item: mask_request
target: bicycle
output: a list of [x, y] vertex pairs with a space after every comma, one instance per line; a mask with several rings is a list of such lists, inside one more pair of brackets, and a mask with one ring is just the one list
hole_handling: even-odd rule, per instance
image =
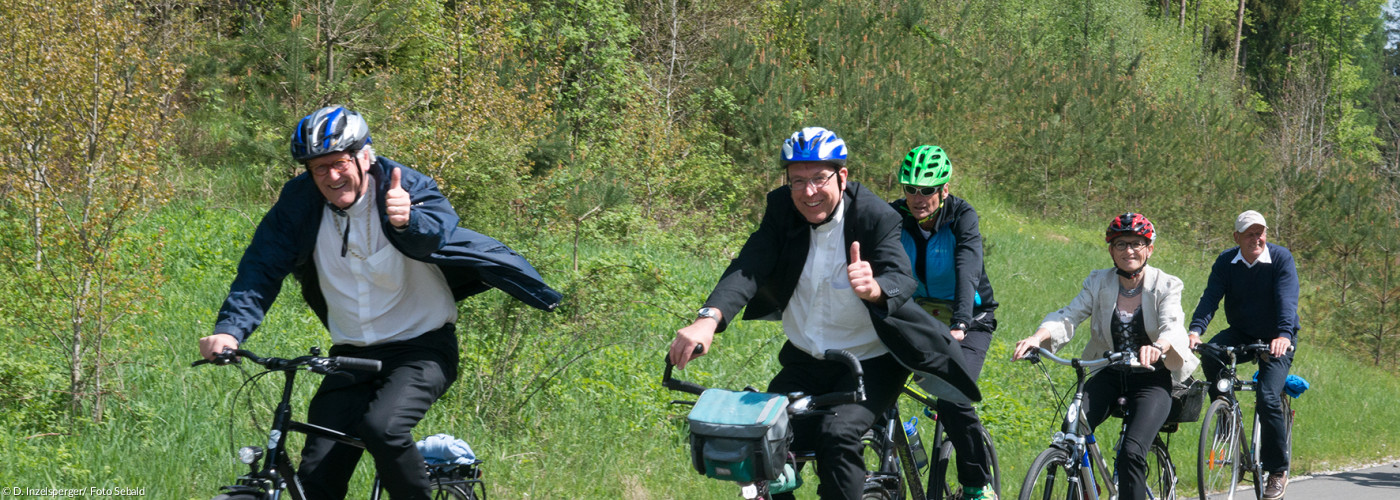
[[[1054, 434], [1050, 446], [1034, 459], [1023, 482], [1019, 496], [1020, 500], [1061, 498], [1071, 500], [1118, 499], [1117, 472], [1109, 469], [1092, 431], [1088, 429], [1087, 419], [1084, 409], [1084, 386], [1089, 369], [1113, 366], [1128, 366], [1137, 369], [1150, 369], [1137, 363], [1137, 356], [1130, 352], [1114, 352], [1101, 359], [1089, 360], [1060, 358], [1044, 348], [1038, 348], [1023, 358], [1036, 364], [1043, 358], [1074, 368], [1076, 375], [1075, 389], [1059, 431]], [[1175, 499], [1175, 486], [1178, 480], [1166, 443], [1162, 440], [1160, 430], [1149, 450], [1147, 477], [1148, 499]], [[1120, 432], [1119, 447], [1127, 428], [1125, 422]], [[1056, 497], [1056, 491], [1063, 489], [1063, 497]]]
[[[378, 372], [382, 366], [379, 360], [348, 357], [320, 357], [320, 348], [312, 347], [309, 355], [290, 359], [263, 357], [244, 349], [225, 350], [212, 361], [202, 359], [191, 363], [192, 367], [208, 364], [238, 364], [242, 358], [264, 367], [263, 371], [249, 375], [245, 372], [244, 386], [269, 373], [282, 371], [285, 376], [281, 399], [275, 410], [266, 447], [246, 446], [238, 449], [238, 460], [250, 468], [248, 473], [238, 477], [234, 485], [224, 486], [214, 500], [279, 500], [284, 493], [293, 500], [304, 500], [305, 495], [285, 447], [290, 432], [328, 438], [340, 443], [363, 449], [365, 444], [358, 438], [336, 430], [292, 420], [290, 402], [297, 371], [305, 370], [324, 376], [342, 370]], [[485, 500], [486, 494], [479, 461], [469, 464], [425, 464], [434, 499]], [[380, 480], [375, 477], [370, 495], [371, 500], [379, 500], [382, 490]]]
[[[1243, 352], [1263, 356], [1270, 352], [1270, 345], [1263, 342], [1237, 346], [1222, 346], [1206, 343], [1199, 344], [1195, 350], [1206, 350], [1225, 355], [1229, 360], [1215, 385], [1219, 395], [1209, 406], [1202, 424], [1197, 461], [1200, 498], [1208, 500], [1210, 494], [1222, 495], [1226, 499], [1233, 500], [1239, 483], [1246, 472], [1253, 475], [1254, 499], [1263, 499], [1264, 475], [1259, 454], [1261, 428], [1259, 415], [1256, 411], [1253, 418], [1252, 435], [1244, 435], [1243, 414], [1236, 392], [1258, 391], [1258, 382], [1254, 380], [1241, 380], [1237, 378], [1237, 353]], [[1291, 449], [1291, 434], [1294, 414], [1288, 394], [1284, 393], [1281, 397], [1285, 421], [1285, 449]]]
[[[863, 500], [903, 500], [906, 489], [910, 499], [929, 499], [950, 500], [962, 498], [962, 490], [953, 486], [957, 484], [954, 451], [943, 423], [933, 409], [937, 407], [937, 399], [911, 382], [905, 385], [903, 394], [923, 406], [924, 415], [935, 420], [934, 439], [930, 446], [934, 459], [931, 464], [918, 465], [915, 448], [922, 452], [922, 443], [911, 442], [906, 425], [900, 414], [898, 405], [885, 412], [869, 434], [868, 448], [877, 454], [879, 464], [867, 479]], [[989, 452], [988, 457], [992, 465], [992, 485], [997, 494], [1001, 494], [1000, 470], [994, 445], [990, 436], [983, 427], [979, 432]], [[920, 477], [920, 470], [930, 466], [927, 484]], [[917, 439], [917, 421], [913, 425]], [[903, 464], [915, 464], [917, 467], [908, 467]]]
[[[692, 405], [690, 438], [692, 464], [698, 472], [712, 478], [739, 483], [741, 496], [747, 500], [771, 499], [771, 495], [791, 491], [801, 485], [796, 464], [815, 461], [815, 451], [792, 451], [787, 448], [792, 439], [792, 431], [786, 420], [834, 413], [820, 408], [866, 401], [861, 362], [846, 350], [833, 349], [824, 352], [824, 358], [837, 360], [848, 366], [858, 385], [855, 391], [813, 395], [801, 393], [779, 394], [761, 393], [749, 386], [742, 391], [730, 391], [704, 387], [692, 382], [674, 378], [672, 374], [674, 366], [667, 357], [662, 383], [667, 389], [701, 396], [699, 401], [672, 400], [671, 404]], [[762, 406], [762, 413], [770, 424], [762, 429], [740, 425], [732, 421], [717, 424], [739, 430], [731, 432], [734, 437], [697, 434], [696, 414], [700, 406], [708, 401], [731, 402], [741, 401], [752, 406]], [[776, 419], [772, 410], [781, 405], [784, 417]], [[722, 409], [733, 417], [733, 406]], [[772, 467], [774, 458], [781, 463], [781, 467]], [[714, 442], [726, 446], [713, 446]], [[697, 353], [703, 348], [697, 346]]]

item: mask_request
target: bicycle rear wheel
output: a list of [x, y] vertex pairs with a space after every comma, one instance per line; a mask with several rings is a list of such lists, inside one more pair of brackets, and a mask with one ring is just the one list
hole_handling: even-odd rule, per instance
[[1080, 470], [1073, 464], [1067, 451], [1056, 447], [1051, 447], [1040, 453], [1031, 464], [1020, 491], [1019, 500], [1049, 500], [1056, 499], [1073, 500], [1078, 494], [1077, 484], [1070, 478]]
[[450, 484], [432, 484], [430, 488], [433, 500], [479, 500], [474, 491], [463, 487], [466, 485]]
[[1176, 500], [1176, 486], [1178, 479], [1167, 447], [1159, 435], [1154, 441], [1149, 454], [1146, 475], [1147, 473], [1148, 500]]
[[[945, 439], [941, 441], [937, 454], [930, 473], [929, 498], [952, 499], [960, 499], [962, 492], [957, 476], [956, 451], [952, 444]], [[990, 485], [999, 496], [1002, 492], [999, 465], [995, 448], [991, 437], [985, 428], [981, 428], [979, 433], [987, 452], [987, 457], [992, 476]]]
[[1197, 481], [1201, 499], [1233, 499], [1235, 487], [1239, 480], [1241, 465], [1240, 425], [1228, 402], [1223, 399], [1217, 399], [1211, 403], [1202, 421], [1197, 460]]

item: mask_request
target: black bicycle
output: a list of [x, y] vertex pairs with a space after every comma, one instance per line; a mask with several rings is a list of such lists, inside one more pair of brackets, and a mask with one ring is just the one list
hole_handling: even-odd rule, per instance
[[[918, 435], [916, 419], [906, 422], [902, 419], [897, 405], [886, 412], [867, 435], [866, 448], [876, 453], [878, 464], [867, 479], [862, 500], [884, 500], [925, 499], [952, 500], [962, 498], [962, 490], [957, 488], [955, 451], [947, 436], [947, 431], [935, 411], [938, 400], [910, 380], [904, 387], [903, 394], [923, 406], [923, 415], [935, 421], [933, 441], [926, 451]], [[982, 428], [979, 433], [989, 453], [988, 457], [992, 465], [992, 488], [999, 496], [1001, 492], [1000, 472], [995, 448], [990, 435]], [[921, 477], [921, 471], [928, 469], [927, 484]], [[930, 450], [933, 458], [930, 463]]]
[[[309, 355], [290, 359], [259, 356], [245, 349], [225, 350], [212, 361], [200, 359], [191, 365], [239, 363], [239, 359], [246, 359], [265, 368], [251, 375], [246, 372], [244, 386], [269, 373], [282, 372], [285, 376], [280, 404], [275, 408], [266, 448], [255, 446], [244, 446], [237, 451], [239, 461], [249, 466], [249, 472], [239, 477], [234, 485], [224, 486], [214, 500], [279, 500], [284, 493], [294, 500], [304, 500], [305, 496], [286, 449], [287, 436], [292, 432], [328, 438], [340, 443], [363, 449], [365, 445], [359, 438], [328, 428], [292, 420], [290, 401], [297, 372], [304, 370], [323, 375], [345, 370], [376, 372], [381, 368], [381, 361], [349, 357], [322, 357], [320, 348], [312, 347]], [[426, 464], [434, 499], [485, 500], [486, 491], [478, 461], [471, 464]], [[371, 500], [379, 500], [383, 491], [376, 476], [370, 495]]]
[[[1221, 393], [1210, 405], [1202, 423], [1198, 454], [1198, 479], [1200, 499], [1221, 498], [1234, 500], [1238, 486], [1246, 472], [1253, 477], [1253, 499], [1263, 499], [1264, 477], [1259, 451], [1262, 427], [1256, 411], [1251, 434], [1245, 434], [1243, 413], [1236, 392], [1252, 392], [1260, 389], [1256, 380], [1240, 380], [1237, 375], [1237, 353], [1253, 353], [1257, 356], [1266, 356], [1271, 351], [1268, 342], [1236, 346], [1222, 346], [1202, 342], [1196, 347], [1196, 351], [1211, 351], [1228, 357], [1228, 364], [1222, 370], [1216, 383], [1217, 392]], [[1286, 425], [1286, 449], [1291, 449], [1291, 436], [1294, 413], [1291, 407], [1291, 399], [1286, 392], [1281, 396]]]
[[[709, 388], [671, 376], [674, 366], [667, 357], [662, 383], [667, 389], [701, 396], [699, 401], [672, 401], [672, 403], [693, 406], [689, 419], [692, 464], [698, 472], [712, 478], [739, 483], [742, 498], [749, 500], [771, 500], [771, 495], [793, 490], [801, 484], [796, 472], [796, 464], [815, 461], [815, 451], [789, 449], [793, 431], [787, 420], [834, 413], [827, 407], [865, 401], [866, 396], [861, 363], [855, 356], [844, 350], [833, 349], [824, 352], [824, 359], [840, 361], [849, 368], [856, 381], [856, 390], [818, 395], [800, 393], [780, 394], [761, 393], [749, 386], [740, 392]], [[725, 404], [713, 406], [718, 412], [707, 412], [707, 418], [722, 414], [725, 418], [707, 423], [697, 422], [697, 414], [712, 401]], [[753, 425], [757, 419], [763, 425]]]

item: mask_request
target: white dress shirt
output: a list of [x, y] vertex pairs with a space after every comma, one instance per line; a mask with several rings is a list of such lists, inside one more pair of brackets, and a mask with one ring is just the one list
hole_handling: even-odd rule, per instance
[[348, 219], [336, 213], [327, 204], [318, 232], [314, 257], [320, 285], [327, 304], [328, 328], [334, 343], [361, 346], [409, 339], [456, 321], [457, 312], [452, 293], [441, 271], [437, 266], [408, 258], [388, 242], [376, 212], [375, 191], [372, 187], [358, 202], [343, 212], [348, 215], [349, 227], [348, 246], [342, 258], [342, 242]]
[[843, 349], [863, 360], [886, 354], [888, 350], [879, 339], [866, 307], [852, 289], [847, 270], [846, 246], [844, 236], [844, 200], [836, 209], [832, 220], [811, 230], [811, 236], [805, 264], [795, 290], [783, 314], [783, 330], [795, 347], [819, 359], [827, 349]]

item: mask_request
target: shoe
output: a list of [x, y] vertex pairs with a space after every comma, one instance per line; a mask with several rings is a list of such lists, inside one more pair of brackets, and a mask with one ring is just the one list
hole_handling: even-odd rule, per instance
[[964, 500], [998, 500], [998, 496], [991, 485], [985, 485], [981, 487], [964, 487], [962, 498]]
[[1268, 473], [1263, 495], [1263, 500], [1279, 500], [1283, 498], [1288, 480], [1287, 477], [1287, 471], [1273, 472]]

